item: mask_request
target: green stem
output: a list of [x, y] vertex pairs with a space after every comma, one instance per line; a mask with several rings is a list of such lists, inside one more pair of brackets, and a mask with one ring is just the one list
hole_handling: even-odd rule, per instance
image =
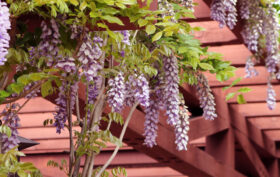
[[[132, 117], [132, 115], [136, 108], [138, 104], [137, 102], [136, 104], [134, 104], [129, 113], [126, 120], [121, 133], [119, 139], [122, 143], [123, 138], [129, 123]], [[110, 164], [117, 154], [120, 147], [121, 146], [117, 144], [115, 149], [112, 155], [111, 156], [108, 160], [100, 170], [96, 176], [96, 177], [100, 177], [101, 175], [104, 171]]]

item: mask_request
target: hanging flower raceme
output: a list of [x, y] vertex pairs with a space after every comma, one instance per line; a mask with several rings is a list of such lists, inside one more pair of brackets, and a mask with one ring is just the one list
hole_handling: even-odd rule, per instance
[[175, 14], [172, 4], [167, 0], [158, 0], [158, 9], [164, 11], [164, 15], [163, 13], [162, 17], [169, 16], [171, 17], [174, 22], [175, 20]]
[[10, 38], [8, 31], [10, 28], [11, 30], [10, 16], [9, 9], [7, 6], [6, 2], [1, 2], [1, 0], [0, 1], [0, 65], [4, 65], [4, 64], [6, 61], [6, 56], [8, 53], [9, 44]]
[[78, 53], [78, 59], [81, 63], [82, 71], [79, 75], [84, 75], [89, 83], [88, 90], [88, 102], [89, 104], [93, 104], [98, 94], [100, 87], [101, 87], [102, 79], [100, 75], [98, 75], [99, 71], [103, 68], [102, 63], [100, 60], [101, 56], [102, 56], [102, 52], [101, 48], [103, 44], [103, 39], [99, 37], [97, 37], [91, 38], [91, 34], [87, 33], [84, 38], [83, 44], [81, 46]]
[[245, 20], [249, 19], [250, 11], [250, 3], [252, 3], [251, 0], [241, 0], [239, 1], [240, 3], [240, 13], [241, 19], [247, 19]]
[[2, 134], [1, 136], [2, 142], [2, 152], [6, 152], [13, 148], [19, 144], [18, 133], [17, 128], [19, 127], [19, 123], [18, 123], [20, 120], [17, 114], [15, 109], [20, 106], [17, 104], [11, 104], [13, 105], [8, 104], [7, 106], [6, 104], [6, 109], [3, 110], [2, 113], [4, 115], [2, 121], [3, 119], [3, 123], [8, 126], [11, 130], [11, 135], [9, 138], [6, 134]]
[[215, 105], [214, 97], [211, 90], [207, 79], [204, 75], [200, 74], [199, 74], [197, 78], [198, 83], [196, 87], [197, 91], [197, 95], [199, 96], [200, 106], [203, 110], [203, 117], [207, 120], [212, 120], [216, 118], [217, 117]]
[[178, 69], [177, 58], [173, 55], [168, 57], [164, 56], [163, 61], [163, 66], [165, 74], [164, 78], [165, 80], [164, 97], [165, 103], [166, 115], [168, 116], [167, 123], [173, 126], [175, 126], [179, 120], [179, 88], [178, 83], [179, 85]]
[[188, 139], [189, 123], [189, 113], [187, 109], [187, 106], [185, 106], [185, 101], [184, 103], [183, 97], [180, 101], [179, 122], [175, 125], [175, 144], [177, 145], [177, 149], [178, 151], [187, 150], [187, 146], [189, 138]]
[[246, 73], [245, 78], [250, 78], [258, 75], [258, 71], [254, 68], [254, 64], [251, 57], [248, 57], [248, 58], [245, 65], [245, 71]]
[[[74, 81], [69, 82], [69, 81], [64, 80], [63, 79], [62, 84], [59, 88], [59, 94], [57, 99], [55, 100], [57, 105], [56, 109], [56, 113], [54, 115], [55, 122], [54, 125], [56, 127], [56, 131], [57, 133], [61, 133], [61, 129], [63, 129], [68, 116], [67, 105], [67, 99], [70, 98], [70, 108], [69, 106], [70, 111], [69, 113], [71, 114], [74, 108], [75, 103], [76, 99], [76, 95], [78, 90], [78, 82]], [[65, 77], [77, 73], [77, 67], [75, 66], [74, 59], [70, 57], [69, 58], [65, 58], [57, 63], [55, 67], [59, 68], [63, 71], [62, 76]]]
[[94, 37], [92, 40], [90, 34], [86, 34], [84, 40], [84, 41], [79, 50], [78, 55], [78, 59], [81, 63], [82, 65], [83, 73], [80, 73], [85, 75], [87, 80], [90, 82], [96, 80], [96, 79], [98, 76], [98, 71], [102, 69], [101, 62], [100, 64], [99, 60], [102, 54], [102, 51], [100, 47], [102, 46], [102, 39], [98, 37]]
[[123, 73], [120, 72], [114, 79], [109, 79], [108, 84], [110, 89], [109, 90], [107, 93], [108, 95], [108, 102], [110, 106], [111, 106], [114, 112], [119, 112], [122, 110], [124, 101], [125, 87], [124, 78]]
[[157, 145], [156, 140], [158, 127], [159, 117], [159, 107], [158, 102], [151, 99], [149, 103], [149, 105], [145, 110], [146, 115], [145, 116], [144, 130], [144, 134], [145, 138], [144, 143], [146, 146], [151, 148]]
[[58, 26], [54, 19], [51, 19], [50, 23], [50, 27], [48, 27], [48, 25], [44, 21], [41, 23], [42, 33], [40, 37], [41, 39], [41, 41], [38, 46], [38, 51], [37, 56], [39, 57], [44, 56], [48, 58], [47, 64], [48, 66], [52, 66], [61, 56], [59, 56], [59, 46], [61, 43], [59, 31]]
[[[70, 113], [73, 112], [74, 107], [76, 98], [76, 96], [78, 89], [78, 82], [71, 83], [70, 87], [69, 84], [69, 82], [65, 81], [63, 81], [61, 86], [59, 88], [59, 93], [58, 97], [55, 101], [57, 106], [56, 108], [56, 112], [54, 114], [54, 118], [55, 120], [54, 125], [56, 128], [56, 132], [60, 134], [61, 133], [61, 129], [64, 129], [64, 125], [66, 122], [68, 114], [67, 109], [67, 99], [70, 98], [70, 105], [69, 110], [70, 108]], [[69, 97], [68, 95], [69, 92]]]
[[267, 90], [267, 98], [266, 102], [267, 100], [267, 105], [270, 110], [271, 110], [275, 109], [276, 103], [276, 94], [269, 80]]
[[280, 28], [278, 18], [278, 14], [277, 14], [275, 9], [270, 5], [269, 5], [266, 12], [262, 27], [263, 27], [263, 30], [262, 30], [265, 37], [266, 45], [267, 58], [266, 59], [266, 66], [269, 73], [275, 73], [276, 71], [276, 67], [280, 60], [279, 59], [279, 54], [278, 56], [279, 50], [279, 41], [278, 43], [279, 36], [279, 32]]
[[236, 24], [237, 20], [237, 13], [236, 6], [237, 0], [213, 0], [211, 6], [211, 18], [216, 21], [218, 21], [220, 25], [220, 27], [224, 27], [226, 25], [231, 29], [233, 29]]

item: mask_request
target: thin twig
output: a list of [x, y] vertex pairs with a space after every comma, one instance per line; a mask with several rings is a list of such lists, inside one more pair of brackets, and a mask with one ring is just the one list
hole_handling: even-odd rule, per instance
[[17, 97], [9, 99], [10, 100], [6, 100], [2, 102], [0, 103], [2, 104], [6, 104], [14, 102], [26, 96], [36, 89], [38, 89], [41, 85], [42, 84], [47, 81], [45, 80], [42, 81], [35, 85], [30, 89], [28, 91], [24, 92]]
[[[132, 117], [132, 115], [136, 108], [138, 104], [139, 103], [135, 103], [131, 109], [128, 115], [124, 125], [122, 131], [120, 135], [119, 140], [122, 142], [124, 135], [126, 131], [128, 125]], [[117, 144], [115, 149], [113, 153], [106, 163], [105, 163], [96, 176], [96, 177], [100, 177], [101, 175], [104, 171], [110, 164], [115, 157], [120, 147], [121, 146]]]
[[77, 92], [76, 97], [76, 111], [78, 123], [80, 124], [81, 120], [80, 114], [79, 101], [79, 97]]
[[70, 177], [72, 176], [73, 172], [74, 169], [72, 167], [74, 163], [74, 147], [73, 143], [72, 126], [72, 118], [71, 101], [71, 89], [69, 88], [68, 92], [67, 96], [68, 94], [67, 105], [67, 113], [69, 128], [69, 134], [70, 144], [70, 148], [69, 165], [69, 173]]

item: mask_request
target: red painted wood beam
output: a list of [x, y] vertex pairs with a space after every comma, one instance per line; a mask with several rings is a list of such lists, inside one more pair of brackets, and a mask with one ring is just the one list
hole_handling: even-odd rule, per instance
[[[217, 87], [222, 87], [230, 85], [234, 80], [240, 77], [244, 78], [243, 79], [240, 82], [235, 85], [238, 86], [248, 86], [259, 85], [263, 85], [267, 84], [267, 79], [269, 75], [269, 74], [264, 66], [258, 66], [254, 68], [259, 72], [259, 75], [255, 77], [251, 78], [245, 78], [243, 77], [246, 75], [245, 70], [245, 68], [237, 68], [236, 73], [235, 71], [236, 76], [230, 79], [225, 82], [220, 82], [217, 80], [215, 75], [211, 74], [205, 73], [209, 81], [210, 86], [214, 88]], [[278, 83], [278, 81], [277, 80], [273, 80], [272, 83]]]
[[234, 128], [234, 132], [236, 137], [242, 148], [245, 152], [249, 159], [251, 163], [255, 168], [255, 169], [260, 177], [271, 177], [263, 163], [255, 149], [251, 142], [249, 141], [248, 137], [239, 131], [238, 129]]
[[[261, 102], [265, 103], [267, 98], [267, 84], [265, 83], [262, 85], [252, 85], [246, 86], [252, 90], [253, 91], [244, 94], [244, 97], [247, 103], [261, 103]], [[226, 95], [227, 94], [231, 92], [235, 92], [245, 86], [235, 86], [225, 91]], [[274, 83], [273, 87], [277, 93], [277, 90], [280, 90], [280, 85], [275, 85]], [[228, 103], [237, 103], [236, 97], [229, 100]], [[278, 93], [275, 97], [277, 101], [280, 101], [280, 96]], [[279, 84], [278, 82], [277, 84]]]
[[[229, 120], [230, 124], [230, 126], [235, 128], [239, 130], [244, 135], [249, 139], [250, 139], [259, 146], [266, 151], [272, 156], [276, 156], [276, 147], [274, 141], [273, 141], [268, 137], [262, 134], [262, 131], [249, 122], [248, 124], [247, 121], [244, 115], [239, 110], [232, 108], [231, 104], [229, 109], [228, 106], [225, 101], [225, 94], [222, 90], [221, 88], [217, 88], [213, 90], [216, 100], [216, 104], [217, 104], [216, 108], [219, 114], [219, 111], [223, 116], [227, 116]], [[241, 107], [245, 105], [239, 105]], [[253, 110], [249, 110], [247, 111], [251, 111]]]
[[247, 118], [250, 123], [251, 123], [258, 128], [262, 130], [274, 130], [279, 129], [280, 131], [280, 116], [273, 116], [271, 117], [253, 117]]
[[259, 129], [249, 122], [247, 122], [246, 117], [241, 113], [237, 110], [231, 107], [230, 106], [231, 118], [231, 122], [234, 128], [235, 128], [241, 133], [256, 144], [264, 150], [268, 152], [272, 157], [276, 157], [276, 147], [275, 142], [266, 135], [262, 133], [261, 129]]

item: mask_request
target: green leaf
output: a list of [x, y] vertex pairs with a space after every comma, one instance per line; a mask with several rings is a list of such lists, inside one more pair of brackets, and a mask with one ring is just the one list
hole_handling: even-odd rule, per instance
[[245, 100], [243, 95], [241, 93], [239, 96], [238, 94], [237, 100], [238, 104], [245, 104], [246, 102], [246, 100]]
[[11, 129], [7, 126], [5, 125], [1, 125], [0, 128], [0, 133], [6, 134], [9, 138], [10, 137], [12, 132], [11, 133]]
[[227, 101], [235, 96], [237, 94], [234, 92], [232, 93], [228, 93], [226, 96], [226, 101]]
[[184, 53], [188, 51], [188, 47], [184, 46], [182, 46], [178, 48], [178, 52], [179, 54]]
[[244, 87], [239, 89], [238, 88], [237, 92], [242, 93], [247, 93], [251, 91], [252, 91], [252, 89], [247, 87]]
[[213, 66], [207, 63], [198, 63], [199, 66], [204, 70], [213, 70], [214, 69]]
[[106, 15], [105, 16], [101, 16], [101, 18], [109, 22], [110, 23], [115, 23], [119, 25], [123, 25], [122, 26], [124, 25], [122, 21], [117, 17]]
[[43, 83], [41, 87], [41, 93], [43, 97], [45, 97], [53, 93], [53, 91], [52, 82], [50, 81], [46, 81], [48, 82]]
[[163, 32], [161, 31], [157, 33], [153, 36], [152, 41], [153, 42], [159, 40], [162, 36]]
[[87, 6], [87, 4], [86, 0], [84, 0], [80, 5], [80, 7], [79, 7], [82, 12]]
[[234, 86], [242, 80], [242, 77], [238, 77], [240, 78], [235, 79], [230, 86], [227, 86], [222, 89], [225, 90], [226, 90]]
[[146, 28], [146, 33], [149, 35], [154, 34], [156, 30], [156, 29], [155, 25], [147, 25]]
[[78, 0], [70, 0], [70, 3], [74, 5], [75, 6], [77, 6], [79, 4]]
[[144, 19], [140, 19], [139, 18], [138, 23], [140, 27], [145, 26], [148, 22], [148, 21]]
[[0, 90], [0, 96], [1, 98], [5, 98], [11, 95], [10, 94], [10, 93], [7, 92], [3, 90]]

